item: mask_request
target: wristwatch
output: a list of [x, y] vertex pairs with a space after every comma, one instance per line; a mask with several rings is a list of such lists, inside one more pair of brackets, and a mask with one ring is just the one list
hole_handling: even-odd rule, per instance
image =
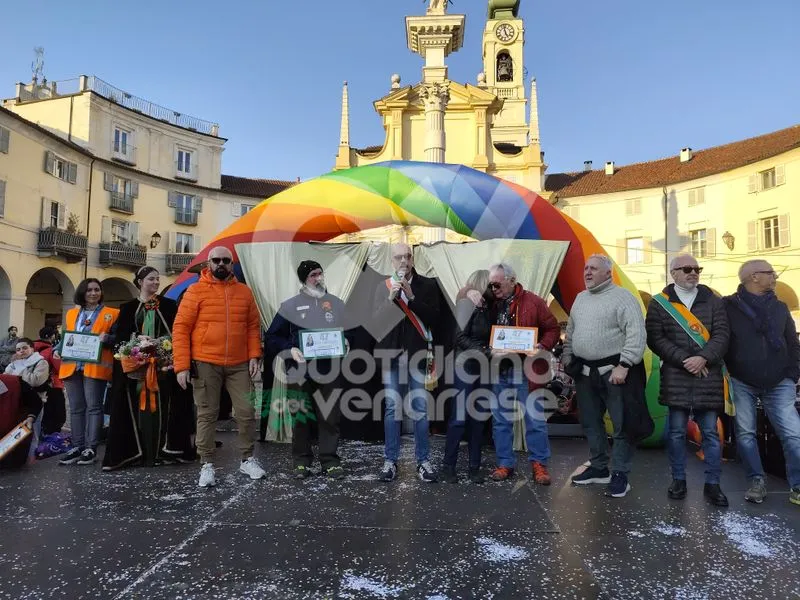
[[630, 369], [632, 365], [626, 361], [620, 361], [618, 365], [619, 366], [621, 366], [627, 369]]

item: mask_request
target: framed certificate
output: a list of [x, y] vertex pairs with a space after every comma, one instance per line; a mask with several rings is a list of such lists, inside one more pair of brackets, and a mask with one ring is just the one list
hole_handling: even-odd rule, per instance
[[537, 351], [538, 335], [538, 328], [534, 327], [518, 327], [502, 326], [494, 325], [491, 331], [490, 347], [493, 349], [504, 350], [521, 353], [528, 353], [532, 354]]
[[102, 350], [102, 345], [98, 334], [69, 331], [64, 332], [64, 340], [60, 351], [61, 359], [64, 361], [88, 363], [99, 363]]
[[305, 359], [325, 358], [340, 357], [345, 355], [345, 340], [342, 328], [333, 328], [331, 329], [314, 329], [304, 330], [299, 332], [299, 345]]
[[4, 457], [26, 439], [32, 432], [23, 421], [14, 428], [5, 436], [0, 441], [0, 459], [4, 458]]

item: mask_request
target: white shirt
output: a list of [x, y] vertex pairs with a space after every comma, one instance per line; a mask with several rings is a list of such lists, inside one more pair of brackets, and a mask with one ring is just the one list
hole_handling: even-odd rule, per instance
[[[408, 298], [403, 290], [401, 288], [401, 292], [400, 295], [402, 300], [403, 300], [407, 305], [409, 301]], [[413, 278], [413, 276], [407, 280], [408, 283], [410, 287], [410, 285]]]
[[697, 296], [698, 291], [696, 286], [690, 290], [681, 287], [675, 284], [674, 289], [676, 294], [683, 304], [690, 310]]

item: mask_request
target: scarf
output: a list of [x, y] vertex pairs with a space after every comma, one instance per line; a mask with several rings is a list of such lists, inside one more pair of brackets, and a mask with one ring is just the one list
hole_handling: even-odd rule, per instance
[[517, 283], [511, 296], [503, 301], [498, 312], [497, 324], [502, 325], [513, 326], [518, 324], [519, 320], [517, 313], [518, 306], [524, 290], [523, 286], [519, 283]]
[[28, 368], [36, 365], [40, 361], [45, 359], [37, 352], [33, 352], [27, 359], [20, 359], [13, 361], [8, 365], [6, 373], [11, 375], [20, 376]]
[[739, 307], [752, 321], [757, 332], [765, 338], [773, 349], [778, 351], [786, 349], [786, 345], [781, 332], [778, 331], [773, 315], [777, 306], [778, 299], [772, 290], [760, 295], [753, 294], [746, 290], [744, 285], [740, 284], [735, 295]]
[[[151, 413], [157, 412], [159, 400], [158, 372], [155, 359], [150, 358], [148, 363], [146, 375], [143, 381], [139, 380], [138, 387], [140, 404], [138, 409], [142, 412], [147, 410]], [[155, 296], [142, 304], [141, 306], [144, 310], [142, 326], [142, 334], [156, 339], [156, 314], [158, 313], [159, 303], [157, 296]]]

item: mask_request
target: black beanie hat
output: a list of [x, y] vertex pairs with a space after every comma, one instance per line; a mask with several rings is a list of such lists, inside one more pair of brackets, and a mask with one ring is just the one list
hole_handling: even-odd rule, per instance
[[317, 269], [322, 269], [322, 266], [318, 262], [311, 260], [306, 260], [301, 262], [297, 269], [297, 274], [300, 282], [305, 283], [308, 277], [309, 273]]

